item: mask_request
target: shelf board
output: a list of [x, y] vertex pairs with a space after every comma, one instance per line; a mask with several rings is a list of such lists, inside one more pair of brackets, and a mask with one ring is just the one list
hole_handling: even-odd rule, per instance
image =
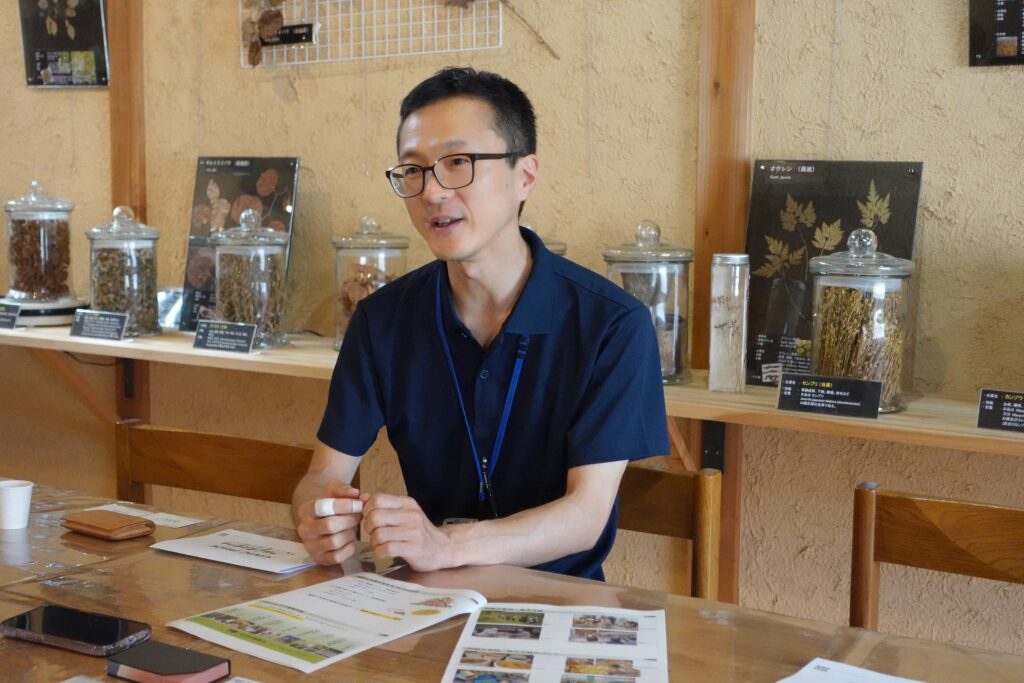
[[[876, 420], [836, 417], [776, 410], [776, 388], [751, 386], [742, 395], [707, 391], [706, 372], [696, 371], [690, 383], [664, 387], [668, 416], [800, 431], [835, 436], [859, 438], [958, 450], [1024, 456], [1024, 434], [976, 428], [977, 402], [924, 396], [910, 399], [905, 411], [881, 416]], [[285, 347], [248, 355], [192, 349], [193, 334], [169, 330], [160, 335], [119, 342], [71, 337], [69, 326], [0, 330], [0, 345], [60, 351], [139, 360], [326, 380], [330, 379], [337, 357], [331, 339], [305, 335], [294, 335]]]
[[958, 450], [1024, 456], [1024, 434], [976, 428], [978, 402], [925, 396], [908, 398], [907, 409], [896, 413], [880, 415], [877, 420], [827, 416], [776, 409], [777, 389], [772, 387], [750, 386], [742, 395], [707, 391], [706, 372], [695, 371], [693, 379], [688, 384], [665, 387], [667, 412], [670, 416], [807, 432], [828, 435], [876, 440]]
[[293, 335], [285, 347], [248, 354], [192, 349], [194, 334], [165, 329], [164, 334], [118, 342], [70, 336], [70, 326], [54, 326], [0, 330], [0, 345], [60, 351], [165, 363], [217, 368], [318, 379], [330, 379], [338, 354], [332, 347], [333, 340], [312, 335]]

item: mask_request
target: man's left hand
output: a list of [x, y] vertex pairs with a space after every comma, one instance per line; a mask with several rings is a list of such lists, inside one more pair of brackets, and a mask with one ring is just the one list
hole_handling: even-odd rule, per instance
[[451, 541], [443, 531], [431, 523], [415, 500], [409, 497], [378, 494], [369, 497], [362, 511], [364, 528], [373, 551], [378, 557], [401, 557], [414, 571], [430, 571], [455, 566]]

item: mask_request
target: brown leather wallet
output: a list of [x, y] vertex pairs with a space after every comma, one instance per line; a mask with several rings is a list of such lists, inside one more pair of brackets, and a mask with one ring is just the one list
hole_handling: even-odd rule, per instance
[[155, 531], [155, 524], [147, 519], [105, 510], [87, 510], [67, 514], [61, 525], [72, 531], [107, 540], [123, 540], [151, 534]]

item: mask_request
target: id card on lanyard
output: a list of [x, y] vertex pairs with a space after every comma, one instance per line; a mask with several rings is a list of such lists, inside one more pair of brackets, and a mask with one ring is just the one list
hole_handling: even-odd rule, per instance
[[485, 455], [481, 458], [478, 452], [470, 425], [450, 348], [444, 328], [441, 298], [441, 271], [439, 270], [436, 278], [435, 297], [435, 316], [437, 329], [464, 424], [479, 482], [479, 502], [489, 501], [489, 512], [496, 520], [499, 516], [492, 486], [493, 473], [496, 467], [523, 364], [528, 349], [530, 337], [526, 335], [520, 335], [517, 345], [515, 363], [507, 391], [495, 440], [490, 456]]

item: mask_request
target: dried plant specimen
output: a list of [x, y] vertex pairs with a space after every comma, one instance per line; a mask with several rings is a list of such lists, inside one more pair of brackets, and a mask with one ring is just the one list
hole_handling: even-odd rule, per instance
[[41, 220], [12, 218], [9, 223], [10, 297], [45, 300], [69, 295], [69, 288], [67, 283], [70, 260], [70, 246], [69, 225], [66, 220], [45, 219]]
[[37, 0], [37, 7], [41, 10], [47, 34], [53, 36], [58, 36], [62, 25], [65, 30], [69, 39], [75, 40], [76, 32], [72, 19], [76, 17], [79, 0]]
[[159, 333], [161, 329], [158, 320], [157, 279], [157, 267], [155, 250], [151, 248], [97, 248], [92, 251], [91, 274], [92, 296], [92, 308], [96, 310], [129, 314], [125, 335], [131, 337]]
[[216, 304], [218, 317], [225, 321], [257, 325], [256, 344], [262, 347], [272, 347], [284, 343], [285, 289], [285, 273], [284, 254], [253, 249], [252, 253], [218, 253]]
[[889, 205], [890, 205], [891, 193], [886, 195], [884, 198], [877, 194], [873, 178], [870, 182], [868, 195], [865, 202], [856, 201], [861, 214], [861, 222], [864, 227], [871, 229], [877, 232], [878, 228], [888, 223], [891, 216]]
[[262, 12], [257, 21], [257, 30], [262, 41], [270, 41], [284, 24], [284, 19], [283, 14], [280, 10], [274, 9], [269, 9]]
[[820, 331], [814, 347], [817, 360], [815, 372], [821, 375], [880, 381], [882, 385], [880, 407], [880, 412], [890, 412], [902, 408], [901, 385], [906, 328], [901, 315], [903, 308], [903, 292], [899, 290], [888, 290], [879, 298], [874, 290], [837, 286], [822, 286], [817, 325]]
[[389, 273], [375, 266], [362, 264], [349, 264], [344, 273], [343, 278], [338, 287], [337, 308], [337, 343], [341, 340], [358, 303], [385, 285], [398, 277], [398, 273]]

